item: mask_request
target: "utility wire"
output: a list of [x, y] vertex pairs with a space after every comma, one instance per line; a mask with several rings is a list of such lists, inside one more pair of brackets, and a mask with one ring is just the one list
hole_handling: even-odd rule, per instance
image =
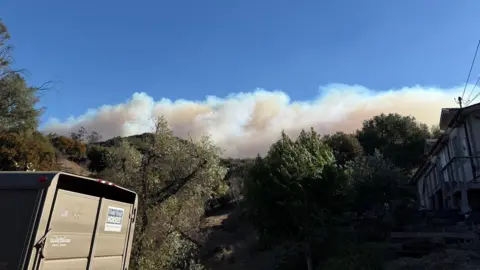
[[480, 80], [480, 75], [477, 79], [477, 80], [471, 91], [469, 97], [468, 95], [467, 101], [465, 105], [466, 106], [468, 106], [470, 104], [479, 96], [480, 92], [471, 100], [470, 99], [471, 94], [473, 93], [477, 85], [479, 84]]
[[471, 73], [472, 70], [475, 62], [477, 53], [480, 45], [480, 39], [477, 44], [476, 50], [471, 65], [467, 78], [462, 95], [462, 99], [463, 99], [466, 89]]
[[[476, 94], [473, 99], [469, 102], [468, 103], [467, 105], [471, 104], [471, 102], [473, 102], [480, 94], [480, 92]], [[475, 86], [477, 85], [480, 80], [480, 76], [478, 80], [477, 79], [477, 84]]]

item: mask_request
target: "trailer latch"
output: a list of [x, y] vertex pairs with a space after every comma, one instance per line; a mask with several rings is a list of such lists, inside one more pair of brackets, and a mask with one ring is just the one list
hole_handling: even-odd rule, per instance
[[43, 252], [46, 240], [48, 234], [51, 229], [50, 227], [46, 232], [39, 240], [34, 246], [37, 250], [37, 254], [39, 254], [40, 258], [43, 259], [44, 257]]
[[136, 212], [137, 209], [135, 209], [137, 208], [133, 209], [133, 212], [131, 218], [131, 223], [134, 223], [135, 222]]

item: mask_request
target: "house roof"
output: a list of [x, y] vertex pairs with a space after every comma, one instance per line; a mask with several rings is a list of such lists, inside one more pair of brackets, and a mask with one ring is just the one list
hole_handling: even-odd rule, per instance
[[438, 138], [434, 138], [436, 139], [427, 139], [425, 143], [424, 152], [425, 156], [426, 155], [431, 152], [432, 147], [436, 145], [436, 143], [438, 140]]
[[442, 108], [440, 118], [439, 126], [441, 130], [446, 130], [449, 126], [452, 120], [452, 119], [456, 117], [458, 112], [462, 109], [458, 108]]

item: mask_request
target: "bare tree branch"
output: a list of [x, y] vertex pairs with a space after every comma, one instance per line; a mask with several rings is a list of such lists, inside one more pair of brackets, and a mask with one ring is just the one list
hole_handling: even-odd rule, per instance
[[34, 87], [36, 88], [38, 93], [42, 93], [41, 94], [40, 96], [45, 93], [46, 90], [59, 90], [55, 88], [57, 85], [61, 83], [61, 81], [56, 81], [50, 80], [46, 82], [41, 84], [40, 86]]

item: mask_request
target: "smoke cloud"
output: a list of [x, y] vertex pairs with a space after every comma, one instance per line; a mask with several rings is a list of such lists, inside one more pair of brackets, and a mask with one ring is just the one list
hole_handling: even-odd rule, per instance
[[308, 101], [292, 101], [287, 94], [281, 91], [269, 91], [261, 89], [246, 93], [235, 93], [223, 98], [208, 95], [203, 101], [173, 100], [164, 98], [156, 101], [146, 93], [134, 93], [131, 98], [124, 103], [113, 105], [104, 105], [95, 109], [89, 109], [85, 114], [62, 121], [50, 118], [43, 131], [67, 135], [83, 126], [88, 130], [95, 130], [107, 139], [117, 136], [128, 136], [151, 131], [153, 126], [152, 119], [163, 115], [168, 121], [176, 136], [197, 138], [205, 134], [210, 134], [213, 141], [225, 151], [224, 155], [228, 157], [254, 157], [257, 153], [264, 154], [271, 144], [278, 139], [282, 130], [292, 136], [296, 136], [300, 130], [313, 127], [322, 134], [332, 133], [338, 131], [351, 132], [361, 127], [363, 120], [382, 113], [395, 113], [414, 116], [418, 121], [431, 125], [438, 124], [442, 107], [457, 107], [452, 99], [462, 93], [463, 87], [445, 89], [417, 86], [385, 91], [374, 91], [358, 85], [333, 84], [321, 88], [320, 94], [316, 99]]

